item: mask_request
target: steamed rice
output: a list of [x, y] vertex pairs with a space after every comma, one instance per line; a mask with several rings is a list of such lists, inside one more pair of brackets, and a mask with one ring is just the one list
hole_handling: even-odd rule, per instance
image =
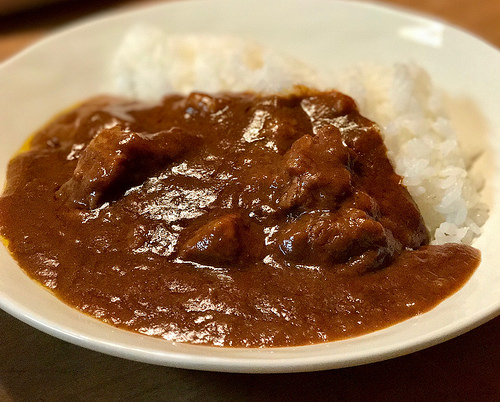
[[403, 177], [403, 182], [419, 207], [435, 244], [454, 242], [469, 244], [481, 233], [481, 228], [487, 217], [487, 207], [481, 202], [479, 193], [468, 176], [464, 161], [456, 135], [444, 109], [443, 96], [433, 85], [429, 76], [424, 69], [412, 63], [387, 66], [367, 65], [357, 66], [338, 75], [336, 88], [350, 95], [356, 100], [362, 114], [376, 122], [380, 127], [388, 151], [388, 155], [397, 173]]
[[479, 193], [469, 178], [456, 136], [444, 109], [442, 95], [433, 85], [429, 76], [422, 68], [413, 63], [403, 63], [390, 66], [361, 65], [333, 74], [320, 73], [299, 60], [277, 52], [251, 41], [233, 37], [190, 35], [181, 36], [169, 35], [155, 27], [139, 26], [130, 31], [120, 46], [112, 64], [112, 92], [125, 96], [154, 101], [169, 93], [240, 91], [250, 90], [265, 93], [288, 93], [298, 84], [320, 89], [334, 88], [354, 97], [362, 114], [379, 124], [391, 160], [397, 173], [403, 177], [403, 182], [419, 207], [430, 232], [433, 244], [453, 242], [470, 244], [480, 233], [487, 216], [487, 207], [481, 202]]

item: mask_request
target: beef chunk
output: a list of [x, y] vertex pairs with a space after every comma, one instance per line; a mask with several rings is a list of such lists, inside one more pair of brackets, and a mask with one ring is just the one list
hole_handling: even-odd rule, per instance
[[338, 117], [348, 115], [358, 115], [356, 104], [352, 98], [344, 94], [334, 91], [333, 91], [319, 95], [311, 95], [301, 100], [301, 107], [309, 117], [314, 129], [315, 128], [330, 124]]
[[188, 134], [179, 128], [175, 128], [151, 134], [143, 134], [121, 129], [119, 125], [108, 129], [103, 129], [90, 142], [82, 152], [72, 176], [57, 192], [57, 197], [65, 199], [69, 204], [81, 208], [93, 209], [105, 202], [122, 195], [128, 188], [139, 184], [149, 176], [154, 170], [184, 153], [191, 141], [187, 138]]
[[391, 233], [364, 211], [353, 208], [344, 208], [337, 213], [325, 212], [317, 212], [304, 214], [298, 219], [285, 225], [277, 236], [279, 248], [286, 259], [296, 262], [308, 264], [320, 264], [325, 262], [340, 263], [355, 263], [365, 259], [369, 256], [372, 267], [378, 267], [388, 262], [393, 254], [401, 250], [400, 244], [395, 241]]
[[292, 144], [305, 133], [310, 131], [310, 122], [306, 113], [301, 111], [300, 104], [300, 98], [293, 96], [287, 98], [276, 96], [270, 96], [250, 109], [252, 117], [249, 125], [245, 131], [244, 138], [250, 142], [256, 139], [265, 139], [267, 147], [271, 148], [281, 155], [288, 151]]
[[197, 262], [202, 264], [219, 265], [225, 265], [236, 261], [240, 256], [243, 249], [244, 233], [246, 230], [244, 223], [240, 216], [236, 214], [229, 214], [215, 219], [200, 227], [184, 244], [179, 251], [179, 255], [182, 259]]
[[208, 94], [197, 92], [193, 92], [188, 95], [185, 99], [184, 106], [186, 109], [188, 114], [203, 114], [210, 115], [215, 113], [219, 110], [224, 107], [225, 102], [223, 97], [212, 96]]
[[279, 206], [284, 209], [288, 209], [300, 206], [319, 209], [325, 208], [335, 208], [352, 190], [349, 166], [351, 158], [351, 151], [343, 145], [340, 133], [334, 126], [327, 126], [318, 130], [317, 136], [305, 135], [295, 141], [291, 148], [284, 156], [285, 170], [289, 178], [290, 184], [285, 190], [279, 202]]

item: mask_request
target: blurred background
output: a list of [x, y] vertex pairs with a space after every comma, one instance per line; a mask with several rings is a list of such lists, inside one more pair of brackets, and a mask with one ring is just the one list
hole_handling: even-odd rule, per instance
[[[133, 7], [138, 7], [163, 0], [0, 0], [0, 60], [4, 59], [46, 34], [51, 30], [71, 21], [100, 12]], [[500, 48], [500, 0], [484, 0], [478, 1], [458, 0], [383, 0], [377, 3], [406, 8], [415, 12], [424, 13], [452, 24], [469, 31]]]

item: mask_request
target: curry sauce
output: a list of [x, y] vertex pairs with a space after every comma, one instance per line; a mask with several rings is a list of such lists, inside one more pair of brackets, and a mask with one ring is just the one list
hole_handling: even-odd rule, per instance
[[246, 93], [170, 95], [157, 105], [110, 97], [93, 98], [52, 121], [35, 135], [28, 150], [13, 158], [9, 166], [6, 188], [0, 200], [0, 229], [14, 257], [29, 275], [46, 286], [66, 303], [112, 325], [174, 341], [212, 345], [253, 347], [301, 345], [335, 340], [374, 331], [427, 311], [462, 286], [480, 262], [479, 250], [458, 243], [432, 247], [421, 214], [390, 164], [377, 125], [360, 115], [352, 98], [337, 92], [304, 91], [288, 96], [268, 96]]

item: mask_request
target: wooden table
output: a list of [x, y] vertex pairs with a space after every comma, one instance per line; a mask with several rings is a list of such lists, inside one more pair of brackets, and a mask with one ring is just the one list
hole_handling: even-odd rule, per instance
[[[314, 373], [267, 375], [223, 374], [167, 368], [123, 360], [87, 350], [64, 342], [39, 332], [0, 311], [0, 401], [67, 401], [196, 400], [264, 400], [405, 401], [412, 400], [469, 401], [500, 401], [500, 317], [468, 333], [448, 342], [408, 356], [365, 366]], [[0, 16], [0, 60], [7, 58], [62, 24], [101, 10], [143, 5], [145, 1], [88, 0], [84, 1], [64, 1], [13, 15]], [[500, 48], [500, 0], [385, 0], [390, 3], [427, 13], [472, 32]]]

